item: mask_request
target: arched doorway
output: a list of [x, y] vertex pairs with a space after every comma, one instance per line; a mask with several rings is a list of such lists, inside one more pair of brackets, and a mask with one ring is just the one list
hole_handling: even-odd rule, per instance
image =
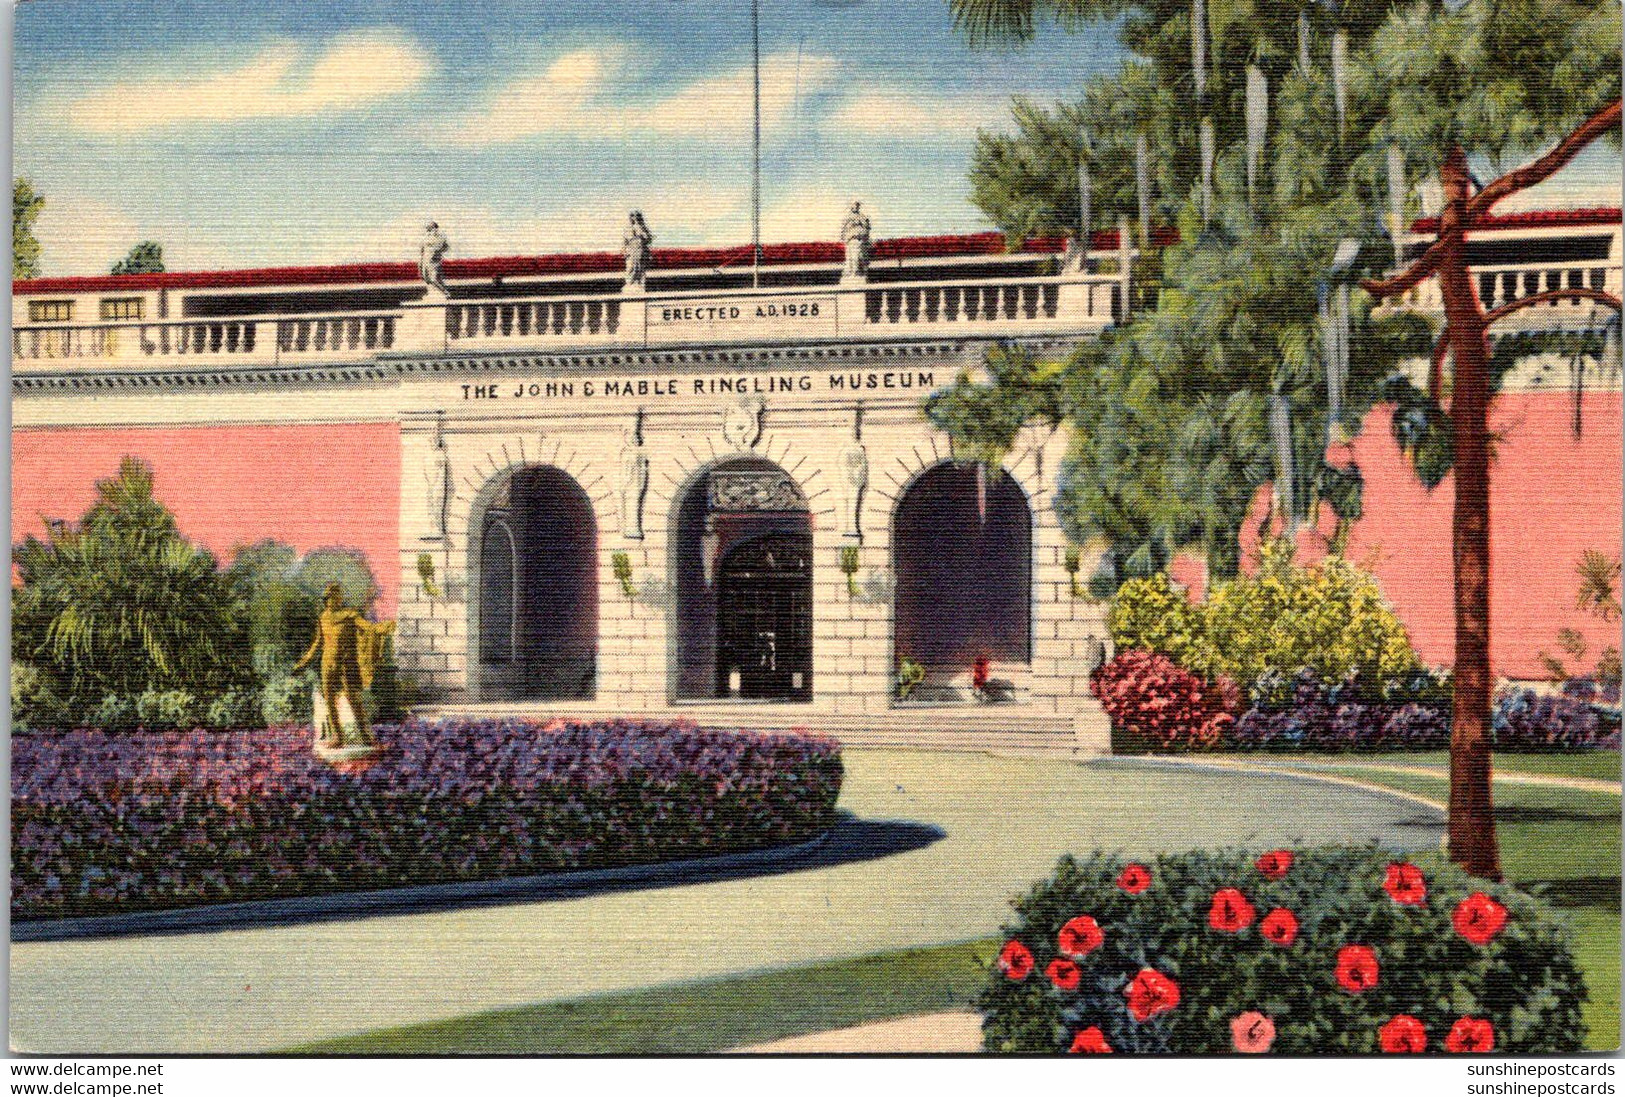
[[720, 463], [700, 475], [679, 500], [673, 544], [675, 584], [675, 696], [680, 699], [719, 699], [805, 701], [812, 697], [812, 547], [807, 500], [788, 472], [760, 458], [739, 458]]
[[947, 463], [927, 469], [908, 486], [895, 507], [893, 536], [895, 661], [912, 660], [927, 672], [927, 684], [963, 676], [981, 657], [997, 663], [1030, 664], [1032, 643], [1032, 516], [1024, 492], [1007, 471], [989, 472], [980, 465]]
[[590, 499], [572, 477], [551, 465], [514, 470], [484, 511], [479, 534], [477, 623], [481, 697], [490, 700], [573, 700], [593, 698], [596, 684], [597, 616], [597, 532]]

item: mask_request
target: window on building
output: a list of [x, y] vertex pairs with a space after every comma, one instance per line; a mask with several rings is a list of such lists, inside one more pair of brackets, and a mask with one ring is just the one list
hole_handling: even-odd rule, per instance
[[137, 297], [130, 298], [109, 298], [100, 300], [100, 316], [103, 321], [139, 320], [144, 318], [144, 299]]
[[73, 302], [69, 300], [42, 300], [29, 302], [29, 320], [35, 323], [66, 322], [72, 319]]

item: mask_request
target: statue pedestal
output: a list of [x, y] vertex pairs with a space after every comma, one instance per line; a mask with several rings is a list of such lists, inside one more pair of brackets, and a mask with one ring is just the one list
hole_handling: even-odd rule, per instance
[[319, 686], [313, 690], [313, 751], [317, 756], [334, 765], [377, 757], [381, 749], [368, 727], [360, 726], [347, 698], [340, 695], [336, 704], [340, 724], [336, 734], [328, 734], [326, 705]]

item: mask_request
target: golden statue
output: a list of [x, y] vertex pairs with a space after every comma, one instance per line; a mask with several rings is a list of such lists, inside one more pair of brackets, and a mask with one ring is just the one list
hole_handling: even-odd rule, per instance
[[[292, 670], [296, 674], [320, 654], [320, 689], [323, 706], [316, 714], [316, 746], [319, 753], [350, 749], [358, 753], [377, 748], [365, 708], [364, 693], [369, 688], [383, 653], [385, 641], [395, 630], [395, 621], [375, 623], [363, 618], [357, 610], [344, 606], [341, 587], [335, 583], [327, 588], [324, 608], [318, 619], [312, 644]], [[348, 730], [340, 717], [341, 698], [349, 712]]]

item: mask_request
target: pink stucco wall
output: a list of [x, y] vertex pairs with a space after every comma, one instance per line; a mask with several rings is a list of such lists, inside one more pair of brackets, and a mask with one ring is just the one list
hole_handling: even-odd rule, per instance
[[155, 496], [173, 512], [183, 533], [227, 562], [236, 547], [271, 538], [303, 551], [336, 545], [365, 552], [382, 591], [377, 611], [391, 617], [397, 604], [400, 453], [398, 426], [389, 422], [327, 425], [185, 427], [126, 429], [18, 429], [12, 435], [12, 541], [43, 531], [45, 517], [76, 521], [94, 500], [94, 482], [115, 474], [122, 455], [143, 457], [155, 470]]
[[[1587, 391], [1582, 398], [1582, 434], [1577, 439], [1572, 432], [1573, 400], [1569, 393], [1504, 394], [1491, 407], [1491, 427], [1495, 437], [1491, 475], [1491, 658], [1496, 674], [1517, 678], [1545, 678], [1539, 651], [1564, 657], [1574, 671], [1577, 661], [1562, 656], [1556, 634], [1566, 626], [1583, 633], [1590, 649], [1584, 670], [1604, 645], [1619, 645], [1621, 629], [1575, 609], [1578, 561], [1586, 548], [1617, 555], [1621, 548], [1622, 494], [1622, 395]], [[1453, 660], [1454, 632], [1451, 537], [1453, 480], [1448, 477], [1430, 493], [1421, 486], [1392, 438], [1388, 409], [1376, 410], [1352, 445], [1332, 455], [1339, 463], [1353, 457], [1365, 477], [1365, 513], [1350, 537], [1348, 557], [1373, 571], [1426, 662], [1448, 666]], [[1320, 525], [1300, 537], [1299, 559], [1310, 560], [1323, 553], [1332, 522], [1324, 507]], [[1244, 551], [1254, 547], [1257, 522], [1268, 503], [1263, 491], [1244, 535]], [[1175, 577], [1199, 581], [1199, 572], [1186, 560]]]

